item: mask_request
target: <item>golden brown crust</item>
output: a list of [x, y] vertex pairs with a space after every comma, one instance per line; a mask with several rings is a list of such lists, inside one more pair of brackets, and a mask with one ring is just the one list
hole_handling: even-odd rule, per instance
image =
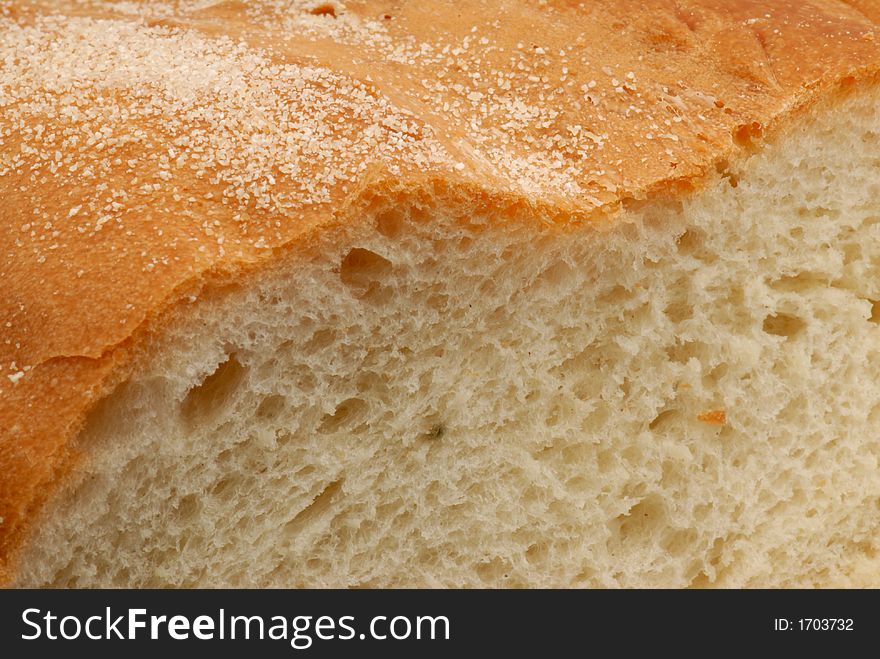
[[880, 63], [880, 7], [872, 0], [620, 0], [582, 3], [574, 0], [453, 2], [165, 0], [116, 2], [93, 0], [0, 0], [0, 378], [0, 580], [10, 576], [11, 560], [35, 511], [77, 459], [72, 442], [88, 410], [126, 371], [152, 321], [219, 274], [264, 267], [326, 222], [352, 222], [357, 198], [371, 189], [370, 180], [395, 180], [401, 188], [427, 179], [544, 209], [533, 214], [583, 219], [613, 212], [624, 201], [663, 191], [691, 190], [719, 162], [844, 83], [873, 77]]

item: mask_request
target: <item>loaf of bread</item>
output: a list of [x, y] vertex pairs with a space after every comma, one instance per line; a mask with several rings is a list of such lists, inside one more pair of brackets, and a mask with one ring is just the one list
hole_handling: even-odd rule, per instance
[[9, 586], [600, 586], [880, 586], [880, 4], [874, 0], [346, 0], [0, 0], [0, 581]]

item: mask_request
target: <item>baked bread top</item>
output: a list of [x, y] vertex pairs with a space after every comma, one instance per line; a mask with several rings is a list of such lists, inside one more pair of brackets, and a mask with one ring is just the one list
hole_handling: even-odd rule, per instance
[[373, 197], [427, 198], [431, 204], [492, 205], [500, 221], [589, 222], [654, 194], [683, 195], [811, 104], [875, 78], [880, 62], [880, 4], [871, 0], [679, 0], [422, 2], [238, 0], [0, 0], [0, 479], [0, 579], [9, 577], [13, 555], [34, 515], [78, 456], [73, 441], [89, 409], [122, 378], [164, 316], [221, 283], [274, 262], [292, 250], [308, 250], [309, 235], [332, 223], [354, 222]]

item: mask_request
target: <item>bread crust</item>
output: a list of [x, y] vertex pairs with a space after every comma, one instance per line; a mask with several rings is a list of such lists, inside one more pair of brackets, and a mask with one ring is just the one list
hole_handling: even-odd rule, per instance
[[256, 2], [181, 0], [136, 3], [0, 0], [0, 417], [0, 581], [11, 581], [17, 551], [41, 507], [80, 458], [74, 441], [90, 409], [126, 376], [154, 333], [196, 296], [309, 250], [310, 238], [336, 224], [357, 222], [371, 196], [413, 196], [429, 188], [437, 204], [495, 204], [500, 221], [591, 221], [614, 214], [628, 201], [691, 193], [726, 160], [738, 158], [812, 105], [875, 79], [880, 63], [880, 7], [867, 0], [680, 0], [417, 2]]

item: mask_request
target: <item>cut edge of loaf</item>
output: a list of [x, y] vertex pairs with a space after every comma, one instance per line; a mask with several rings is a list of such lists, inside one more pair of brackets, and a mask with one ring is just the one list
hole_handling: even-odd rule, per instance
[[483, 205], [377, 195], [358, 222], [326, 229], [271, 269], [193, 299], [145, 348], [132, 376], [94, 410], [76, 442], [84, 460], [41, 514], [21, 556], [15, 586], [816, 586], [877, 584], [880, 500], [876, 430], [880, 412], [880, 230], [880, 95], [873, 86], [782, 130], [772, 145], [720, 168], [702, 190], [686, 198], [657, 195], [602, 223], [540, 223], [528, 209], [501, 222]]

